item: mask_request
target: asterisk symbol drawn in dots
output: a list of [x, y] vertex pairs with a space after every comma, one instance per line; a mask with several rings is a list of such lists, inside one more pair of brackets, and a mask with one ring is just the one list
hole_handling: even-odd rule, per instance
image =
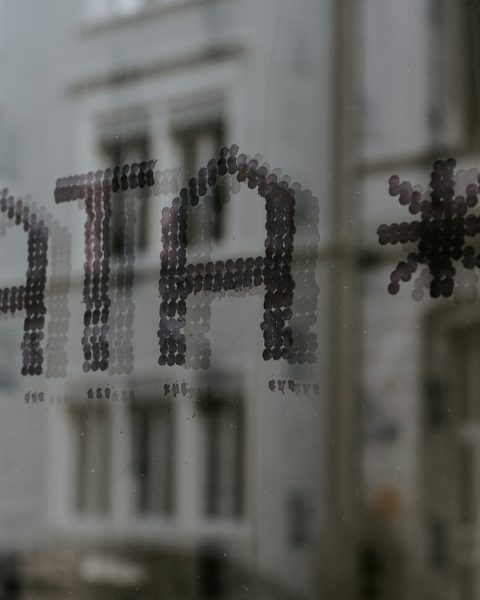
[[420, 221], [396, 223], [379, 226], [377, 232], [380, 244], [417, 243], [416, 251], [408, 253], [406, 261], [400, 261], [390, 276], [389, 293], [397, 294], [400, 287], [400, 281], [409, 281], [419, 265], [426, 265], [430, 275], [430, 294], [433, 298], [451, 296], [454, 291], [456, 270], [453, 262], [458, 261], [467, 269], [473, 269], [480, 266], [480, 256], [471, 245], [466, 245], [466, 238], [480, 233], [480, 217], [468, 211], [478, 204], [480, 176], [477, 176], [477, 183], [469, 183], [465, 189], [465, 196], [455, 196], [455, 178], [454, 171], [456, 164], [454, 159], [434, 161], [430, 184], [430, 199], [423, 199], [420, 191], [414, 190], [409, 182], [401, 182], [397, 174], [389, 178], [389, 195], [398, 196], [400, 204], [407, 205], [411, 214], [420, 214]]

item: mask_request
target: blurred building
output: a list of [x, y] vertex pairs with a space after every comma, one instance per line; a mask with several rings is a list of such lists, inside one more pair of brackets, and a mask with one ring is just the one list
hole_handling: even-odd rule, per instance
[[[357, 593], [359, 472], [357, 383], [360, 373], [356, 274], [358, 213], [351, 213], [356, 160], [354, 96], [357, 40], [351, 3], [227, 0], [86, 0], [76, 3], [3, 0], [1, 13], [0, 176], [15, 196], [29, 193], [51, 228], [44, 377], [20, 377], [21, 318], [17, 315], [1, 322], [0, 544], [5, 553], [5, 597], [46, 598], [278, 599], [351, 598]], [[263, 293], [228, 293], [201, 303], [192, 298], [188, 310], [194, 312], [191, 345], [210, 343], [210, 369], [158, 365], [159, 280], [162, 208], [169, 207], [177, 191], [225, 146], [233, 144], [302, 188], [297, 197], [295, 250], [297, 345], [306, 349], [299, 364], [263, 360]], [[120, 194], [112, 209], [111, 323], [119, 336], [111, 341], [112, 368], [106, 372], [83, 372], [84, 307], [82, 296], [86, 214], [82, 201], [54, 205], [54, 188], [58, 178], [156, 158], [157, 186], [140, 195]], [[265, 208], [256, 193], [219, 186], [220, 201], [193, 215], [188, 224], [190, 259], [199, 261], [264, 256]], [[27, 259], [24, 234], [4, 216], [2, 246], [7, 248], [1, 286], [17, 285]]]
[[454, 157], [457, 162], [457, 194], [464, 195], [466, 182], [474, 182], [479, 164], [478, 129], [479, 60], [477, 38], [479, 11], [478, 2], [401, 2], [368, 0], [364, 5], [362, 21], [360, 105], [363, 118], [359, 119], [362, 150], [357, 169], [362, 200], [360, 265], [362, 286], [363, 380], [362, 404], [366, 437], [362, 476], [368, 517], [365, 521], [362, 587], [365, 598], [419, 598], [472, 599], [478, 597], [477, 486], [477, 388], [478, 358], [476, 282], [463, 279], [461, 266], [456, 275], [459, 285], [454, 300], [431, 300], [427, 289], [422, 300], [416, 302], [419, 286], [413, 281], [402, 284], [399, 294], [392, 297], [386, 291], [395, 264], [406, 256], [401, 245], [378, 247], [375, 233], [379, 224], [417, 220], [388, 193], [388, 178], [394, 174], [427, 192], [434, 159]]

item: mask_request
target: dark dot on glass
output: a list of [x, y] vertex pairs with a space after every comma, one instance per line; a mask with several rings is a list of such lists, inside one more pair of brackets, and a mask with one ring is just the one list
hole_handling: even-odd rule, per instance
[[449, 297], [452, 295], [454, 287], [454, 282], [452, 278], [447, 278], [442, 281], [441, 286], [441, 292], [444, 297]]
[[399, 283], [395, 281], [393, 281], [389, 284], [388, 288], [388, 292], [392, 295], [394, 295], [398, 293], [399, 291]]
[[441, 292], [441, 286], [439, 281], [435, 279], [431, 281], [430, 288], [430, 294], [432, 298], [437, 298], [440, 296]]

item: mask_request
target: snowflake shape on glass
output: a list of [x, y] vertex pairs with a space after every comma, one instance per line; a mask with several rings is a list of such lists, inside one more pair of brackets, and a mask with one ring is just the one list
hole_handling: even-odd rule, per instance
[[377, 232], [380, 244], [417, 243], [416, 251], [408, 253], [406, 261], [400, 261], [391, 275], [388, 290], [390, 294], [397, 294], [400, 287], [400, 281], [409, 281], [419, 265], [426, 265], [430, 275], [429, 284], [431, 298], [451, 297], [455, 286], [455, 276], [457, 271], [453, 263], [459, 261], [467, 269], [473, 269], [480, 266], [480, 254], [476, 254], [474, 247], [466, 244], [466, 237], [473, 237], [480, 232], [480, 217], [468, 211], [477, 205], [480, 177], [477, 177], [477, 183], [469, 183], [465, 189], [465, 196], [455, 196], [455, 178], [454, 171], [456, 164], [454, 159], [434, 161], [430, 184], [430, 199], [423, 199], [420, 191], [414, 190], [410, 182], [401, 182], [397, 174], [389, 178], [389, 195], [398, 196], [400, 204], [408, 207], [411, 214], [420, 214], [421, 220], [379, 226]]

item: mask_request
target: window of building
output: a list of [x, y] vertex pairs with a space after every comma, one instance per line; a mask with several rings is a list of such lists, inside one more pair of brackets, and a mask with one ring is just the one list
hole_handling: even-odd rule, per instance
[[[435, 428], [427, 423], [425, 443], [425, 462], [424, 466], [426, 522], [426, 559], [431, 568], [450, 577], [450, 585], [460, 593], [459, 597], [472, 599], [477, 596], [475, 580], [475, 535], [480, 497], [480, 410], [478, 400], [478, 391], [480, 384], [480, 327], [471, 324], [468, 328], [455, 328], [445, 334], [446, 359], [440, 363], [444, 372], [444, 391], [436, 397], [448, 419], [444, 417], [439, 421], [435, 416]], [[452, 569], [449, 557], [454, 557], [457, 568]], [[441, 346], [437, 337], [435, 348]], [[432, 361], [437, 361], [438, 357], [432, 357]], [[436, 399], [432, 395], [431, 404]]]
[[[111, 204], [111, 223], [110, 230], [112, 255], [120, 257], [143, 251], [147, 248], [148, 238], [149, 198], [147, 190], [136, 190], [134, 199], [129, 195], [119, 192], [112, 195]], [[150, 156], [150, 142], [149, 135], [142, 131], [138, 132], [134, 131], [126, 134], [109, 137], [101, 141], [100, 148], [106, 163], [110, 167], [129, 165], [149, 160]]]
[[136, 493], [136, 511], [141, 514], [166, 515], [171, 513], [173, 509], [173, 455], [174, 451], [172, 406], [165, 404], [146, 403], [142, 405], [137, 405], [131, 410], [132, 424], [132, 471]]
[[16, 375], [19, 370], [16, 351], [16, 347], [10, 331], [0, 323], [0, 390], [8, 390], [14, 389], [17, 383], [17, 377]]
[[208, 396], [200, 400], [200, 407], [204, 458], [203, 489], [204, 511], [207, 516], [213, 518], [228, 518], [242, 516], [244, 509], [244, 471], [243, 448], [243, 414], [242, 403], [238, 400], [223, 400], [217, 397]]
[[430, 377], [426, 379], [424, 389], [424, 418], [426, 427], [432, 430], [444, 426], [448, 420], [448, 400], [441, 377]]
[[[180, 166], [184, 169], [186, 184], [190, 178], [197, 178], [199, 169], [204, 168], [213, 157], [218, 157], [224, 141], [224, 128], [222, 123], [218, 121], [213, 121], [176, 128], [174, 134], [174, 142], [177, 146], [180, 160]], [[200, 246], [203, 240], [207, 245], [220, 240], [224, 233], [225, 209], [225, 196], [226, 190], [224, 178], [220, 177], [215, 186], [208, 189], [208, 193], [197, 206], [189, 207], [187, 231], [188, 246]]]
[[480, 23], [480, 0], [459, 0], [455, 3], [448, 0], [431, 0], [431, 20], [433, 41], [431, 46], [432, 80], [429, 118], [435, 146], [441, 149], [466, 149], [463, 147], [478, 147], [480, 140], [480, 117], [478, 113], [478, 107], [480, 100], [480, 42], [478, 38]]
[[230, 565], [230, 557], [224, 548], [209, 544], [205, 544], [199, 548], [198, 557], [198, 582], [199, 596], [206, 600], [221, 600], [229, 597], [232, 576]]
[[71, 409], [72, 434], [74, 441], [74, 508], [77, 513], [87, 515], [101, 515], [109, 512], [111, 500], [110, 495], [110, 458], [111, 436], [109, 414], [104, 406], [78, 406]]
[[287, 497], [286, 507], [287, 513], [287, 542], [293, 548], [305, 548], [311, 541], [311, 535], [313, 515], [313, 509], [304, 493], [295, 490], [290, 492]]

